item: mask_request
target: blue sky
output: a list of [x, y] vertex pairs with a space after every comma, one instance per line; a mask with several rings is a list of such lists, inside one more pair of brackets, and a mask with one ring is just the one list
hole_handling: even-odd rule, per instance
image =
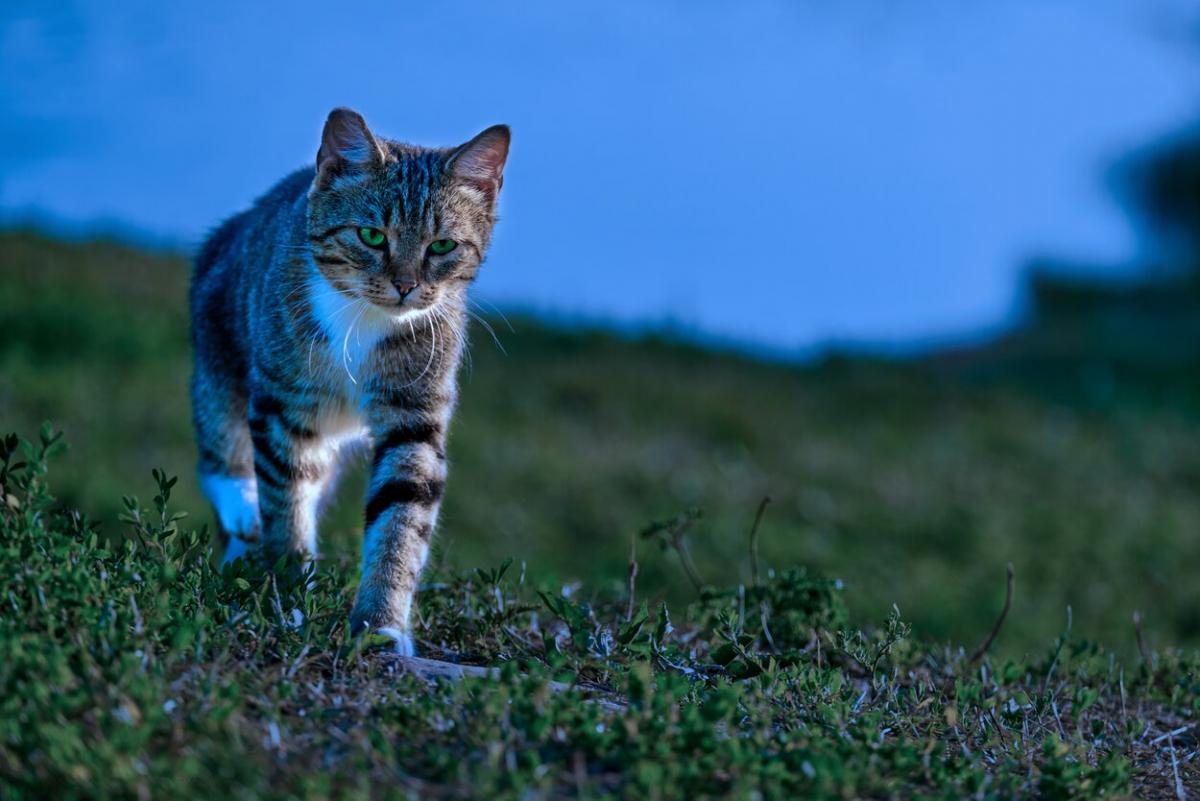
[[491, 302], [630, 322], [672, 320], [717, 335], [788, 349], [830, 341], [903, 342], [968, 334], [1010, 318], [1025, 260], [1045, 252], [1130, 270], [1143, 244], [1105, 188], [1104, 171], [1115, 158], [1195, 121], [1200, 78], [1197, 16], [1186, 0], [945, 0], [600, 2], [258, 3], [10, 2], [0, 16], [0, 207], [10, 217], [36, 212], [72, 225], [115, 225], [188, 243], [315, 154], [323, 116], [335, 105], [353, 105], [382, 135], [427, 144], [455, 144], [495, 121], [513, 125], [514, 138], [496, 243], [478, 289]]

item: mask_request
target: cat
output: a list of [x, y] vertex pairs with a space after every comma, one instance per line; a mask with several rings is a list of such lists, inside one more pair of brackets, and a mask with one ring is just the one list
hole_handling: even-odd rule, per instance
[[456, 373], [466, 342], [467, 293], [489, 248], [510, 140], [508, 126], [492, 126], [457, 148], [422, 148], [376, 137], [356, 111], [338, 107], [327, 117], [315, 165], [285, 177], [250, 208], [217, 227], [197, 253], [190, 296], [194, 368], [191, 386], [201, 485], [215, 509], [225, 547], [224, 562], [246, 557], [271, 566], [284, 555], [303, 564], [316, 557], [318, 512], [334, 486], [340, 455], [355, 442], [367, 441], [373, 451], [365, 508], [361, 579], [350, 617], [352, 632], [371, 630], [390, 636], [399, 654], [414, 653], [409, 617], [447, 480], [446, 437], [456, 399]]

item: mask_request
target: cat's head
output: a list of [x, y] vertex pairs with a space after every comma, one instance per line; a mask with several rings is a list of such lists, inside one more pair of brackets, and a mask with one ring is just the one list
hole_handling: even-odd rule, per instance
[[317, 159], [316, 174], [308, 199], [308, 234], [312, 255], [319, 270], [337, 291], [351, 298], [362, 298], [397, 316], [431, 307], [451, 293], [459, 293], [474, 279], [489, 243], [510, 140], [509, 128], [495, 125], [459, 147], [439, 149], [421, 148], [381, 139], [372, 134], [360, 114], [340, 107], [328, 115]]

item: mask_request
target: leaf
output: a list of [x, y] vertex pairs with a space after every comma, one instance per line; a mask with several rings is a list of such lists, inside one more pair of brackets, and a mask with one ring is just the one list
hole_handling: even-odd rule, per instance
[[711, 656], [712, 660], [717, 664], [723, 666], [730, 665], [739, 655], [738, 649], [729, 643], [725, 643], [712, 651]]
[[618, 643], [624, 646], [628, 645], [635, 640], [645, 626], [649, 616], [646, 604], [643, 602], [634, 616], [620, 627], [616, 638]]
[[756, 660], [738, 659], [728, 664], [726, 669], [734, 680], [741, 680], [748, 679], [763, 673], [763, 668]]

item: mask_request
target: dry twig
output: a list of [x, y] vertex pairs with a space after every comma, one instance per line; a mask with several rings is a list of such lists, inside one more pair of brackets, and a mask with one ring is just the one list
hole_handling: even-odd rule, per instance
[[[408, 673], [428, 681], [460, 681], [467, 678], [498, 678], [500, 674], [499, 668], [459, 664], [413, 656], [403, 656], [387, 653], [385, 656]], [[610, 711], [622, 711], [626, 708], [624, 704], [605, 698], [587, 698], [588, 702], [597, 704]], [[547, 685], [553, 692], [565, 692], [579, 689], [587, 692], [590, 688], [550, 680]]]
[[752, 581], [752, 585], [758, 585], [760, 576], [758, 549], [758, 535], [759, 529], [766, 507], [771, 501], [770, 496], [764, 496], [760, 501], [749, 536], [749, 548], [751, 561]]
[[625, 618], [627, 622], [632, 619], [635, 608], [635, 598], [636, 580], [638, 573], [638, 564], [636, 556], [636, 550], [637, 536], [631, 537], [631, 550], [628, 568], [628, 600]]
[[969, 662], [973, 664], [981, 660], [996, 639], [1002, 628], [1011, 607], [1014, 585], [1014, 567], [1011, 562], [1007, 565], [1006, 580], [1006, 598], [1002, 609], [989, 635], [971, 656]]
[[1142, 660], [1147, 670], [1149, 670], [1151, 666], [1144, 643], [1142, 626], [1143, 622], [1143, 617], [1139, 610], [1133, 613], [1133, 622], [1137, 647]]

